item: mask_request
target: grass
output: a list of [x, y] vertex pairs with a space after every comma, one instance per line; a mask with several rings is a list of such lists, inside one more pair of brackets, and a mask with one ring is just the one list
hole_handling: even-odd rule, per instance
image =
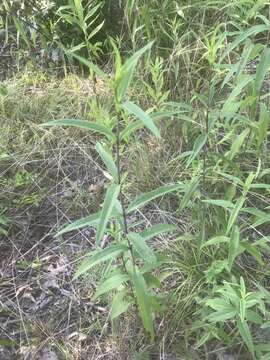
[[[111, 324], [108, 317], [111, 294], [92, 302], [100, 277], [106, 276], [107, 266], [99, 266], [79, 280], [72, 280], [77, 264], [86, 252], [94, 247], [95, 229], [88, 227], [55, 238], [54, 234], [64, 225], [101, 209], [109, 180], [107, 171], [94, 148], [100, 137], [75, 128], [42, 128], [38, 125], [50, 120], [71, 118], [92, 120], [109, 127], [114, 124], [113, 95], [108, 85], [98, 77], [96, 85], [86, 76], [71, 71], [60, 77], [50, 71], [27, 67], [1, 83], [0, 116], [2, 135], [0, 139], [0, 251], [1, 255], [0, 318], [0, 356], [38, 357], [43, 352], [50, 352], [62, 359], [146, 359], [151, 358], [172, 359], [268, 359], [269, 355], [269, 173], [269, 65], [267, 47], [269, 24], [265, 14], [269, 13], [269, 3], [250, 1], [185, 2], [178, 6], [176, 2], [164, 1], [162, 15], [159, 2], [124, 2], [120, 52], [126, 55], [155, 39], [151, 55], [143, 60], [127, 96], [152, 115], [159, 110], [163, 113], [155, 121], [163, 137], [160, 141], [143, 129], [127, 136], [121, 150], [124, 201], [165, 184], [181, 182], [184, 190], [161, 198], [134, 213], [127, 221], [137, 223], [137, 229], [142, 230], [160, 222], [177, 225], [177, 233], [158, 235], [149, 242], [153, 248], [171, 259], [155, 273], [163, 277], [156, 293], [167, 303], [155, 317], [156, 341], [150, 345], [139, 318], [132, 309]], [[111, 75], [114, 66], [112, 56], [108, 53], [106, 71]], [[111, 240], [112, 232], [105, 235], [105, 244]], [[221, 295], [226, 291], [225, 304]]]

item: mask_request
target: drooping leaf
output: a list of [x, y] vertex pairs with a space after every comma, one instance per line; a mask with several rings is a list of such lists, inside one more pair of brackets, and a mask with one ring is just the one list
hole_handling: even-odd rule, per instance
[[238, 154], [241, 147], [243, 145], [244, 141], [248, 134], [249, 134], [250, 130], [251, 129], [247, 128], [239, 135], [238, 134], [234, 142], [232, 143], [231, 148], [229, 152], [226, 156], [227, 156], [229, 160], [233, 160], [236, 155]]
[[101, 211], [100, 218], [98, 225], [96, 237], [96, 244], [99, 245], [103, 237], [109, 219], [114, 207], [116, 203], [116, 201], [120, 191], [120, 185], [112, 184], [111, 184], [107, 190], [103, 206]]
[[146, 262], [155, 263], [156, 261], [157, 260], [153, 250], [147, 245], [145, 241], [139, 234], [133, 232], [129, 232], [131, 233], [128, 233], [128, 237], [131, 242], [133, 247], [136, 251], [138, 254], [140, 258]]
[[152, 191], [139, 195], [135, 200], [131, 202], [129, 206], [128, 205], [127, 213], [129, 213], [145, 205], [152, 200], [162, 196], [168, 193], [176, 191], [180, 189], [183, 189], [183, 184], [171, 184], [173, 185], [168, 185], [162, 186]]
[[172, 224], [156, 224], [145, 230], [140, 233], [140, 235], [145, 241], [150, 239], [161, 234], [165, 232], [169, 232], [177, 230], [177, 226]]
[[160, 138], [160, 134], [159, 131], [154, 122], [148, 114], [143, 111], [140, 107], [133, 103], [129, 101], [126, 101], [126, 102], [122, 104], [122, 108], [126, 110], [131, 114], [135, 115], [145, 126], [146, 127], [158, 138]]
[[129, 276], [126, 274], [116, 274], [107, 279], [99, 285], [99, 286], [93, 298], [93, 301], [99, 297], [100, 296], [112, 290], [117, 288], [125, 282], [129, 280]]
[[152, 342], [154, 339], [154, 329], [152, 317], [150, 304], [149, 299], [149, 295], [147, 291], [146, 284], [143, 275], [139, 272], [135, 270], [132, 277], [133, 283], [134, 292], [136, 299], [137, 304], [138, 306], [139, 314], [142, 320], [145, 329], [150, 335]]
[[96, 145], [96, 149], [102, 159], [108, 170], [111, 175], [115, 181], [116, 182], [118, 182], [118, 173], [117, 168], [111, 155], [111, 154], [108, 153], [101, 144], [102, 143], [97, 143]]
[[74, 278], [77, 278], [89, 270], [94, 266], [99, 264], [100, 263], [105, 261], [114, 259], [120, 255], [124, 252], [128, 250], [127, 246], [116, 244], [118, 245], [113, 245], [109, 246], [104, 249], [101, 249], [93, 252], [89, 254], [85, 260], [80, 264], [75, 273]]
[[191, 182], [187, 188], [183, 197], [181, 200], [179, 208], [180, 212], [181, 211], [186, 207], [187, 207], [189, 203], [191, 198], [198, 187], [199, 182], [199, 178], [198, 177], [194, 177]]
[[62, 120], [55, 120], [51, 121], [41, 124], [41, 126], [49, 127], [52, 126], [71, 126], [80, 128], [99, 133], [106, 136], [109, 139], [114, 141], [115, 140], [115, 136], [111, 130], [104, 126], [100, 124], [93, 122], [84, 120], [72, 119], [64, 119]]
[[96, 226], [99, 220], [100, 216], [100, 212], [99, 212], [83, 218], [73, 222], [74, 223], [69, 224], [59, 231], [57, 232], [56, 237], [68, 232], [83, 228], [83, 227], [90, 226]]

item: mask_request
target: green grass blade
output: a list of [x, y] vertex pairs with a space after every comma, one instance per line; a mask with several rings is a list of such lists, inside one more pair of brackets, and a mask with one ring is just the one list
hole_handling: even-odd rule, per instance
[[192, 162], [198, 155], [204, 146], [207, 140], [207, 134], [202, 134], [198, 136], [194, 143], [193, 150], [187, 162], [186, 167], [187, 169], [189, 166]]

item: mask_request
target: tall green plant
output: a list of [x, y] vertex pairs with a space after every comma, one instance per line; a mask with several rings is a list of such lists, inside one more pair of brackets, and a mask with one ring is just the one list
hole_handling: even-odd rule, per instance
[[[75, 126], [97, 132], [106, 137], [107, 141], [97, 143], [96, 149], [111, 176], [111, 182], [108, 186], [103, 205], [100, 212], [82, 219], [78, 220], [59, 231], [58, 235], [87, 226], [96, 226], [96, 249], [87, 254], [85, 259], [79, 266], [75, 274], [75, 278], [87, 273], [91, 268], [107, 263], [106, 276], [102, 279], [94, 297], [94, 299], [108, 293], [113, 294], [109, 318], [114, 319], [126, 311], [132, 303], [136, 305], [145, 330], [153, 341], [155, 334], [153, 318], [154, 313], [160, 309], [160, 300], [153, 290], [160, 282], [159, 278], [153, 273], [166, 259], [148, 245], [148, 240], [163, 232], [175, 230], [174, 226], [166, 224], [155, 225], [145, 231], [139, 232], [129, 230], [136, 225], [128, 222], [129, 215], [148, 204], [150, 201], [169, 193], [177, 191], [182, 188], [182, 184], [171, 184], [163, 186], [149, 192], [141, 194], [126, 205], [123, 190], [125, 179], [122, 175], [122, 165], [121, 161], [124, 135], [128, 132], [130, 133], [136, 130], [138, 121], [158, 139], [160, 138], [160, 132], [157, 126], [149, 114], [136, 104], [128, 100], [128, 92], [138, 61], [146, 51], [150, 50], [152, 43], [146, 45], [123, 63], [118, 50], [112, 41], [115, 55], [115, 74], [112, 80], [99, 68], [91, 62], [76, 55], [73, 55], [109, 84], [114, 94], [114, 105], [113, 114], [117, 119], [113, 129], [104, 127], [93, 122], [67, 119], [48, 122], [43, 126]], [[112, 239], [107, 246], [103, 246], [103, 238], [109, 228]], [[108, 148], [114, 149], [113, 154]]]

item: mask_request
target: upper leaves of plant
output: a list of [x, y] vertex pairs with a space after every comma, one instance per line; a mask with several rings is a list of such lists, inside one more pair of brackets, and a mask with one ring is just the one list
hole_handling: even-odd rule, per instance
[[128, 250], [127, 246], [120, 244], [121, 245], [117, 244], [118, 245], [113, 245], [109, 246], [104, 249], [101, 249], [93, 252], [89, 254], [85, 260], [80, 264], [74, 276], [74, 278], [76, 278], [83, 274], [93, 267], [93, 266], [97, 265], [102, 262], [116, 258], [124, 252]]
[[145, 329], [150, 335], [152, 342], [154, 339], [154, 329], [150, 305], [149, 296], [144, 278], [142, 274], [134, 269], [134, 271], [132, 275], [133, 286], [135, 295], [137, 302], [139, 313], [143, 323], [143, 325]]
[[96, 145], [96, 149], [102, 159], [108, 170], [111, 175], [115, 181], [116, 182], [118, 182], [118, 173], [117, 168], [112, 157], [104, 148], [100, 143], [97, 143]]
[[127, 212], [129, 213], [140, 208], [141, 207], [145, 205], [152, 200], [162, 196], [168, 193], [173, 192], [180, 189], [183, 189], [183, 184], [171, 184], [173, 185], [168, 185], [162, 186], [154, 190], [140, 195], [133, 201], [132, 201], [128, 207]]
[[68, 232], [72, 231], [88, 226], [96, 226], [99, 220], [100, 216], [100, 212], [99, 212], [83, 218], [76, 221], [64, 227], [64, 228], [57, 232], [58, 233], [54, 236], [58, 236]]
[[64, 119], [62, 120], [55, 120], [51, 121], [41, 124], [41, 126], [47, 126], [45, 127], [52, 126], [71, 126], [81, 128], [95, 132], [97, 132], [101, 134], [106, 136], [109, 140], [115, 140], [115, 136], [111, 130], [104, 126], [100, 124], [93, 122], [84, 120], [72, 119]]
[[152, 47], [153, 43], [154, 42], [151, 42], [136, 52], [123, 64], [121, 68], [121, 72], [119, 75], [119, 79], [116, 79], [117, 83], [116, 91], [117, 93], [118, 101], [121, 102], [124, 100], [126, 94], [129, 87], [138, 61], [143, 54]]
[[126, 101], [126, 102], [122, 104], [122, 108], [123, 108], [129, 112], [129, 113], [134, 115], [139, 119], [140, 119], [145, 126], [158, 138], [160, 138], [160, 134], [158, 129], [153, 121], [149, 115], [143, 111], [140, 107], [133, 103], [129, 101]]
[[134, 248], [138, 254], [140, 258], [146, 262], [154, 263], [157, 260], [153, 250], [147, 245], [145, 241], [139, 234], [133, 232], [129, 232], [131, 233], [128, 233], [128, 237], [130, 240]]
[[207, 134], [205, 133], [200, 135], [199, 135], [195, 141], [194, 144], [192, 152], [187, 162], [186, 167], [187, 168], [198, 155], [206, 143], [207, 139]]
[[103, 206], [101, 211], [100, 218], [98, 225], [96, 237], [96, 244], [99, 245], [103, 237], [104, 233], [106, 229], [107, 223], [109, 219], [116, 202], [118, 196], [120, 191], [120, 185], [112, 184], [111, 184], [107, 190]]

